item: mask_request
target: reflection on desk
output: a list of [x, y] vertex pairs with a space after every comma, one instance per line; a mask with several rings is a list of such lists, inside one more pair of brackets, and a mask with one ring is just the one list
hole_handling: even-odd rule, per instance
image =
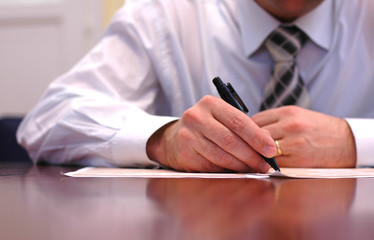
[[364, 212], [354, 207], [365, 200], [374, 198], [374, 192], [366, 191], [358, 194], [357, 190], [363, 187], [374, 189], [374, 179], [302, 179], [298, 180], [284, 179], [152, 179], [126, 178], [75, 178], [65, 177], [60, 173], [78, 169], [73, 167], [14, 165], [0, 165], [1, 172], [6, 173], [0, 176], [0, 235], [1, 239], [172, 239], [329, 239], [372, 239], [374, 232], [372, 225], [374, 218], [374, 205], [370, 205]]
[[171, 181], [167, 179], [162, 180], [152, 179], [148, 185], [148, 196], [156, 202], [168, 215], [168, 219], [174, 218], [169, 224], [162, 226], [169, 226], [179, 222], [189, 235], [175, 236], [179, 239], [194, 239], [198, 238], [207, 239], [247, 239], [251, 238], [260, 239], [317, 239], [322, 236], [331, 239], [342, 239], [341, 227], [349, 227], [347, 220], [348, 213], [355, 191], [356, 179], [339, 179], [329, 180], [323, 179], [295, 180], [279, 182], [276, 188], [272, 182], [265, 180], [204, 180], [206, 181], [183, 179]]

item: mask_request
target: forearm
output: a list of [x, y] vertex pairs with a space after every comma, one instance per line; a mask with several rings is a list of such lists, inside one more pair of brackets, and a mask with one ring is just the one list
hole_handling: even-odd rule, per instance
[[[41, 161], [45, 161], [58, 164], [70, 164], [112, 166], [122, 166], [126, 167], [147, 166], [156, 165], [155, 162], [149, 160], [146, 154], [145, 147], [148, 138], [161, 126], [176, 118], [155, 116], [146, 113], [139, 108], [122, 103], [110, 103], [106, 100], [106, 107], [101, 106], [94, 101], [90, 102], [85, 106], [80, 105], [73, 100], [65, 100], [66, 104], [60, 104], [46, 112], [43, 111], [43, 100], [40, 106], [28, 115], [20, 127], [18, 133], [19, 142], [26, 148], [35, 162]], [[75, 101], [83, 101], [80, 98]], [[47, 98], [44, 102], [49, 102]], [[78, 105], [80, 107], [71, 107]]]

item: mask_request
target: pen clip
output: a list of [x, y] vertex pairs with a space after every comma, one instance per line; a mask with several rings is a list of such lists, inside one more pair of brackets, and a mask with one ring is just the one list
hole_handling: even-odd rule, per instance
[[242, 108], [243, 110], [243, 112], [248, 113], [248, 110], [246, 106], [239, 96], [236, 92], [232, 85], [228, 82], [226, 85], [229, 90], [233, 96]]

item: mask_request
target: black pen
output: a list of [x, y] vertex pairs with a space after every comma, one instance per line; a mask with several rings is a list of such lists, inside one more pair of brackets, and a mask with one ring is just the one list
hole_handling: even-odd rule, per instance
[[[235, 107], [245, 113], [249, 113], [247, 108], [243, 102], [230, 83], [225, 84], [219, 77], [213, 78], [213, 82], [216, 87], [219, 94], [222, 99], [231, 105]], [[274, 157], [270, 158], [261, 155], [264, 160], [275, 170], [280, 172], [280, 169]]]

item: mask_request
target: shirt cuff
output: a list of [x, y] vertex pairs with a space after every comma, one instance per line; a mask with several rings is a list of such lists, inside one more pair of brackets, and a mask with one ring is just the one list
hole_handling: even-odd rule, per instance
[[346, 119], [353, 133], [355, 140], [356, 144], [357, 158], [356, 167], [373, 167], [374, 165], [373, 151], [374, 143], [374, 119], [365, 119], [350, 118]]
[[115, 164], [119, 167], [160, 167], [160, 164], [156, 162], [149, 159], [146, 153], [146, 144], [150, 136], [157, 130], [161, 127], [170, 122], [179, 119], [175, 117], [156, 116], [154, 115], [145, 114], [139, 117], [139, 115], [131, 117], [131, 116], [126, 119], [126, 126], [121, 129], [116, 135], [112, 141], [112, 158]]

